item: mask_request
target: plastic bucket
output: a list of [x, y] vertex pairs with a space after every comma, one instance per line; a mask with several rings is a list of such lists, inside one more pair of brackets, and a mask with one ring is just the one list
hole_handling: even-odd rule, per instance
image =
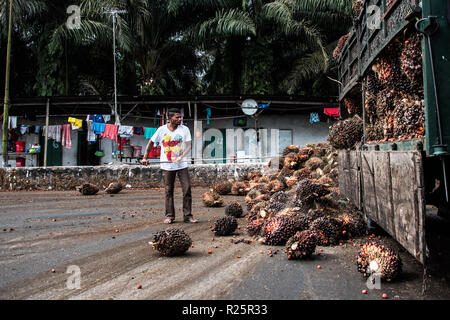
[[15, 146], [16, 144], [16, 152], [19, 153], [23, 153], [25, 150], [25, 141], [16, 141]]
[[21, 157], [17, 158], [16, 159], [16, 167], [25, 167], [25, 160], [27, 159], [23, 158], [19, 158]]
[[133, 157], [135, 158], [139, 158], [141, 155], [142, 150], [142, 146], [133, 146], [134, 150]]
[[133, 147], [129, 145], [124, 145], [123, 148], [123, 157], [131, 158], [133, 155]]

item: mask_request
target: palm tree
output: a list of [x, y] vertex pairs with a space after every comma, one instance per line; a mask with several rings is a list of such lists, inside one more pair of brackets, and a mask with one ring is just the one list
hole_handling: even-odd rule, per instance
[[[274, 64], [277, 49], [281, 47], [292, 60], [288, 69], [292, 71], [283, 84], [283, 88], [291, 93], [297, 90], [299, 84], [308, 79], [328, 70], [329, 66], [329, 44], [341, 35], [351, 23], [351, 0], [281, 0], [277, 1], [269, 0], [223, 0], [219, 1], [197, 0], [171, 0], [170, 5], [172, 11], [185, 11], [191, 8], [200, 8], [209, 15], [190, 29], [187, 33], [189, 37], [208, 49], [210, 53], [215, 59], [208, 74], [205, 78], [212, 82], [219, 81], [226, 82], [231, 80], [223, 77], [224, 74], [232, 73], [232, 93], [245, 93], [250, 85], [256, 81], [260, 81], [262, 86], [275, 82], [273, 78], [261, 82], [260, 80], [271, 76], [266, 64]], [[265, 58], [266, 62], [254, 63]], [[282, 56], [277, 56], [278, 62]], [[257, 86], [250, 89], [255, 90]]]

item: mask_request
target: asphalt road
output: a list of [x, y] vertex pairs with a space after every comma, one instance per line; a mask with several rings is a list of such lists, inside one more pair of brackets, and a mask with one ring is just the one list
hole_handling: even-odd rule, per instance
[[[268, 247], [257, 242], [232, 244], [233, 237], [213, 237], [211, 229], [214, 219], [224, 215], [224, 208], [204, 208], [200, 197], [207, 189], [193, 189], [193, 214], [201, 221], [197, 224], [186, 224], [181, 221], [181, 189], [176, 189], [177, 222], [170, 226], [164, 225], [164, 191], [160, 189], [144, 190], [133, 190], [129, 189], [113, 196], [102, 193], [92, 196], [83, 196], [74, 191], [0, 192], [0, 299], [251, 299], [380, 299], [383, 293], [387, 293], [390, 299], [450, 299], [449, 280], [433, 276], [426, 276], [426, 294], [422, 296], [423, 282], [423, 267], [388, 236], [384, 236], [379, 240], [399, 250], [404, 263], [404, 271], [400, 279], [391, 283], [381, 283], [381, 289], [368, 290], [368, 294], [362, 294], [360, 290], [367, 289], [365, 281], [357, 271], [354, 258], [361, 243], [367, 241], [366, 237], [353, 240], [340, 246], [330, 247], [319, 247], [313, 258], [303, 261], [288, 261], [281, 247]], [[163, 257], [148, 244], [155, 232], [170, 227], [181, 227], [192, 237], [194, 245], [185, 255], [177, 257]], [[246, 219], [239, 219], [240, 228], [234, 235], [238, 238], [249, 238], [245, 231]], [[243, 197], [225, 196], [225, 203], [237, 199], [245, 206]], [[80, 270], [80, 286], [76, 288], [76, 274], [67, 271]], [[269, 250], [277, 253], [270, 257]]]

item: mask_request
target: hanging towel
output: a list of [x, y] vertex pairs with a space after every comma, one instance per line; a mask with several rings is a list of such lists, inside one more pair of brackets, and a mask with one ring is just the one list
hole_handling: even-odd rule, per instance
[[9, 116], [8, 119], [8, 129], [13, 129], [17, 128], [17, 116]]
[[108, 139], [112, 140], [117, 141], [118, 133], [118, 125], [108, 124], [107, 125], [106, 123], [104, 132], [101, 134], [101, 138], [104, 139]]
[[319, 116], [317, 112], [311, 112], [310, 115], [310, 121], [311, 125], [313, 123], [320, 122]]
[[340, 109], [339, 107], [337, 108], [324, 108], [324, 113], [329, 116], [336, 117], [340, 116]]
[[89, 142], [96, 142], [97, 138], [96, 135], [92, 129], [92, 124], [94, 123], [90, 120], [88, 121], [87, 122], [88, 129], [87, 140]]
[[74, 127], [78, 127], [78, 128], [82, 127], [82, 119], [72, 118], [74, 117], [69, 117], [68, 120], [68, 122], [72, 124], [72, 128]]
[[70, 124], [65, 124], [67, 125], [63, 125], [62, 134], [62, 146], [69, 149], [72, 147], [72, 125]]
[[92, 130], [93, 130], [95, 134], [99, 134], [105, 131], [105, 125], [104, 123], [94, 122], [92, 124]]
[[154, 134], [157, 130], [157, 128], [153, 128], [145, 127], [144, 130], [144, 135], [146, 139], [150, 139]]
[[[51, 125], [53, 126], [48, 126], [48, 139], [52, 139], [56, 141], [57, 142], [61, 142], [61, 127], [63, 126], [57, 125]], [[44, 134], [47, 127], [43, 126]]]
[[34, 134], [35, 132], [35, 134], [39, 134], [41, 127], [40, 125], [36, 125], [35, 128]]
[[134, 127], [130, 126], [119, 125], [118, 131], [118, 135], [122, 137], [129, 137], [133, 136], [133, 128]]
[[137, 136], [139, 135], [143, 135], [144, 133], [144, 128], [142, 127], [133, 127], [133, 135]]

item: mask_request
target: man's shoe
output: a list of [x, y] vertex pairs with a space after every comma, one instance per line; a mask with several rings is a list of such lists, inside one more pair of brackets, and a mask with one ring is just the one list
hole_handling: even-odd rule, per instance
[[190, 217], [190, 218], [184, 220], [184, 222], [189, 223], [197, 223], [198, 221], [199, 220], [192, 218], [194, 217]]
[[172, 224], [173, 223], [173, 219], [169, 218], [166, 218], [164, 221], [165, 224]]

